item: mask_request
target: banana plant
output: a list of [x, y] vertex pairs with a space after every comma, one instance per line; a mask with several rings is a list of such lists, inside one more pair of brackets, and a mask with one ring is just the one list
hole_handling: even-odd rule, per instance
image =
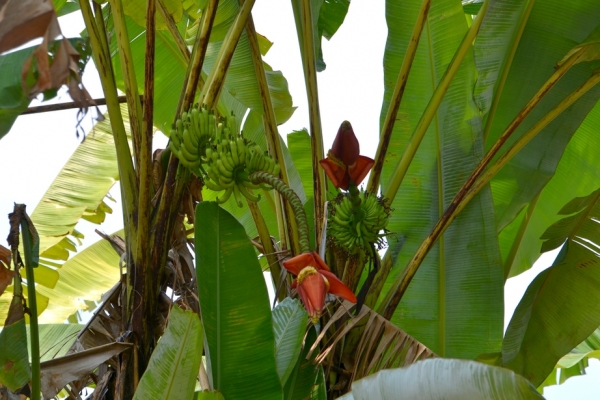
[[[457, 0], [386, 1], [388, 34], [383, 61], [384, 85], [377, 150], [373, 158], [364, 155], [350, 121], [342, 121], [334, 142], [324, 142], [317, 75], [326, 67], [321, 38], [330, 39], [343, 23], [351, 3], [346, 0], [291, 0], [308, 99], [309, 129], [287, 135], [278, 128], [295, 112], [285, 77], [262, 60], [272, 43], [256, 32], [251, 14], [255, 0], [151, 1], [66, 2], [54, 0], [55, 11], [78, 12], [87, 27], [82, 34], [100, 77], [107, 107], [106, 117], [83, 143], [32, 214], [42, 242], [38, 291], [40, 320], [58, 323], [109, 291], [60, 363], [70, 363], [121, 341], [94, 372], [83, 368], [64, 389], [74, 396], [93, 380], [99, 397], [264, 398], [358, 398], [368, 384], [384, 389], [392, 378], [364, 378], [383, 369], [414, 365], [390, 374], [412, 382], [405, 396], [441, 398], [410, 378], [420, 370], [435, 375], [449, 365], [456, 367], [465, 391], [447, 392], [495, 397], [476, 383], [482, 379], [509, 392], [537, 398], [530, 388], [544, 385], [557, 362], [600, 327], [600, 316], [581, 294], [599, 296], [598, 253], [589, 230], [598, 196], [597, 128], [599, 121], [598, 3], [592, 2], [493, 0], [461, 3]], [[566, 242], [558, 261], [532, 281], [507, 330], [503, 334], [503, 291], [506, 280], [528, 269], [542, 252]], [[120, 184], [124, 230], [75, 255], [81, 218], [100, 224], [110, 208], [103, 200], [115, 181]], [[0, 96], [0, 127], [5, 133], [28, 102], [15, 72], [36, 49], [0, 55], [0, 66], [9, 66], [13, 76]], [[170, 138], [167, 147], [151, 153], [153, 137], [159, 131]], [[0, 316], [7, 317], [13, 286], [0, 299]], [[95, 271], [104, 279], [83, 280]], [[271, 305], [263, 270], [274, 299]]]

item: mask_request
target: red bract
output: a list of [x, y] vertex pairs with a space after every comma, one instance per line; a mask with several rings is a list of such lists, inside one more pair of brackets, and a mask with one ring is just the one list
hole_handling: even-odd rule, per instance
[[347, 120], [341, 124], [331, 149], [328, 153], [328, 157], [319, 162], [336, 188], [347, 190], [351, 179], [358, 186], [368, 173], [374, 164], [374, 160], [368, 157], [360, 155], [360, 145], [354, 133], [351, 125]]
[[327, 293], [333, 294], [355, 303], [357, 300], [353, 292], [331, 272], [326, 264], [323, 260], [315, 251], [307, 253], [304, 253], [283, 262], [284, 267], [290, 272], [297, 276], [292, 285], [297, 288], [298, 294], [313, 322], [316, 322], [320, 316], [325, 305], [325, 298]]

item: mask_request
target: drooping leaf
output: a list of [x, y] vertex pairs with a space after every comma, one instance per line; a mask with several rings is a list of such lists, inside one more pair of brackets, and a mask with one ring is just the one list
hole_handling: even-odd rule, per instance
[[[556, 0], [541, 3], [537, 1], [533, 6], [510, 68], [486, 142], [486, 147], [490, 147], [522, 108], [554, 72], [556, 63], [575, 46], [583, 42], [598, 25], [598, 20], [591, 16], [600, 12], [600, 4], [593, 1], [582, 1], [572, 5]], [[497, 226], [499, 231], [513, 221], [521, 211], [544, 187], [552, 177], [568, 143], [584, 119], [600, 98], [600, 88], [595, 86], [545, 128], [496, 175], [491, 183], [496, 213]], [[574, 65], [546, 95], [510, 138], [505, 146], [510, 145], [561, 100], [588, 79], [591, 72], [600, 62], [587, 62]], [[515, 33], [506, 29], [503, 41]], [[546, 32], [546, 26], [553, 26], [552, 32]], [[509, 2], [511, 7], [517, 6], [515, 2]], [[485, 51], [485, 44], [481, 44], [481, 51]], [[509, 19], [507, 24], [515, 24]]]
[[[85, 325], [75, 324], [61, 324], [39, 324], [39, 341], [41, 362], [64, 356], [68, 351], [73, 343], [76, 339], [78, 334]], [[30, 333], [29, 326], [27, 326], [27, 334], [29, 338]]]
[[198, 204], [196, 211], [195, 247], [199, 297], [202, 320], [207, 341], [207, 364], [214, 388], [222, 392], [226, 400], [245, 399], [281, 399], [282, 390], [277, 373], [275, 358], [275, 343], [268, 294], [262, 272], [253, 248], [239, 222], [230, 214], [213, 202], [204, 201]]
[[[588, 115], [567, 146], [554, 175], [537, 198], [530, 202], [510, 225], [503, 229], [499, 236], [505, 271], [509, 271], [508, 277], [517, 275], [530, 268], [542, 252], [542, 245], [544, 241], [540, 238], [547, 228], [564, 217], [559, 214], [562, 207], [574, 197], [584, 197], [600, 187], [600, 166], [597, 162], [597, 155], [600, 150], [600, 143], [595, 139], [598, 125], [600, 121], [600, 106], [596, 105]], [[573, 171], [587, 171], [584, 173], [574, 175]]]
[[591, 246], [580, 239], [568, 239], [552, 266], [539, 274], [528, 287], [508, 326], [502, 348], [502, 365], [524, 376], [536, 386], [540, 385], [552, 371], [559, 359], [569, 352], [591, 334], [600, 324], [600, 310], [596, 305], [600, 300], [600, 265], [597, 254], [587, 246]]
[[183, 311], [175, 304], [171, 310], [166, 331], [153, 352], [148, 367], [142, 377], [133, 399], [186, 399], [193, 396], [195, 386], [202, 356], [203, 338], [202, 326], [197, 314], [190, 311]]
[[273, 311], [273, 328], [275, 336], [275, 355], [280, 382], [285, 385], [297, 362], [302, 346], [302, 342], [307, 322], [308, 316], [304, 308], [297, 299], [285, 298]]
[[36, 287], [37, 292], [49, 298], [48, 309], [39, 317], [40, 323], [60, 323], [77, 310], [88, 308], [83, 300], [99, 300], [101, 295], [113, 287], [120, 277], [120, 271], [119, 266], [120, 258], [108, 241], [101, 239], [64, 263], [60, 271], [60, 278], [53, 290], [40, 286]]
[[402, 368], [382, 371], [358, 381], [353, 384], [351, 392], [340, 398], [340, 400], [366, 400], [419, 399], [426, 400], [443, 399], [447, 400], [478, 399], [512, 399], [544, 399], [527, 380], [511, 371], [502, 368], [491, 366], [473, 361], [437, 358], [418, 362], [406, 368]]
[[61, 391], [64, 386], [70, 382], [81, 379], [90, 373], [101, 364], [110, 358], [124, 351], [131, 349], [132, 345], [128, 343], [123, 343], [115, 342], [113, 343], [50, 360], [41, 363], [41, 387], [44, 398], [51, 398]]
[[[473, 358], [479, 354], [499, 351], [502, 337], [503, 301], [503, 282], [490, 191], [485, 188], [461, 213], [426, 257], [399, 305], [392, 322], [439, 355], [449, 357]], [[475, 82], [475, 70], [472, 56], [467, 54], [445, 96], [413, 160], [392, 205], [393, 210], [387, 229], [406, 239], [384, 287], [383, 295], [408, 262], [474, 168], [484, 152], [479, 112], [472, 100], [472, 92]], [[434, 90], [468, 29], [461, 3], [453, 1], [438, 1], [432, 3], [400, 107], [382, 173], [382, 186], [384, 193], [390, 177]], [[384, 96], [381, 124], [387, 111], [399, 71], [422, 1], [388, 2], [386, 8], [388, 36], [384, 58]]]

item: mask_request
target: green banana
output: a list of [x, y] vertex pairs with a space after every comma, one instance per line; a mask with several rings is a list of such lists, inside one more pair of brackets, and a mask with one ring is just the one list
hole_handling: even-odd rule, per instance
[[223, 197], [217, 197], [216, 199], [217, 203], [222, 204], [226, 202], [229, 198], [231, 195], [233, 191], [233, 186], [227, 189], [223, 195]]
[[[249, 200], [253, 202], [256, 202], [260, 201], [261, 197], [260, 195], [255, 195], [250, 192], [244, 184], [240, 185], [238, 184], [237, 186], [241, 194]], [[245, 181], [241, 182], [245, 184]]]

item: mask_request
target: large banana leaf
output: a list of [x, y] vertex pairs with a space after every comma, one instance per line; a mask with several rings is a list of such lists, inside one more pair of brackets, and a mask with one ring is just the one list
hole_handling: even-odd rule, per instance
[[[105, 115], [105, 120], [96, 124], [88, 133], [85, 140], [78, 147], [54, 180], [31, 215], [32, 220], [40, 236], [40, 265], [36, 270], [37, 291], [39, 296], [38, 309], [42, 311], [50, 298], [58, 299], [70, 295], [71, 290], [62, 291], [58, 288], [77, 288], [77, 280], [64, 284], [60, 284], [61, 279], [70, 279], [68, 274], [61, 270], [64, 261], [68, 260], [70, 252], [77, 252], [76, 242], [84, 236], [75, 229], [77, 224], [82, 218], [98, 224], [103, 222], [106, 214], [113, 211], [103, 200], [110, 189], [119, 178], [113, 137], [108, 115]], [[47, 322], [61, 322], [76, 310], [85, 307], [82, 300], [75, 300], [79, 295], [65, 303], [59, 301], [66, 310], [70, 310], [69, 314], [60, 313], [53, 317], [49, 317], [57, 310], [53, 307], [41, 318]], [[95, 280], [90, 281], [91, 296], [87, 299], [94, 299], [113, 285], [118, 280], [118, 275], [110, 274], [98, 280], [99, 286], [95, 285]], [[0, 317], [3, 322], [8, 309], [10, 298], [6, 292], [0, 299]], [[125, 104], [121, 109], [126, 123], [128, 119]], [[105, 278], [112, 279], [111, 283], [104, 282]], [[125, 128], [129, 134], [128, 123]], [[116, 263], [113, 268], [118, 272]]]
[[[490, 192], [486, 187], [461, 213], [425, 259], [391, 321], [441, 356], [471, 358], [482, 352], [499, 351], [501, 342], [503, 311], [502, 274]], [[472, 54], [467, 54], [440, 106], [437, 115], [426, 134], [392, 205], [394, 209], [388, 228], [398, 236], [389, 240], [405, 240], [384, 290], [389, 290], [391, 281], [398, 276], [482, 156], [483, 148], [478, 110], [471, 99], [475, 80], [475, 72]], [[431, 7], [396, 121], [382, 176], [384, 191], [388, 180], [438, 82], [468, 29], [460, 1], [434, 1]], [[401, 2], [387, 1], [386, 16], [389, 30], [384, 60], [385, 95], [382, 110], [382, 122], [388, 107], [402, 61], [421, 3], [416, 1]]]
[[[38, 285], [36, 289], [38, 293], [49, 298], [48, 308], [39, 317], [40, 323], [61, 323], [66, 320], [68, 316], [81, 309], [88, 309], [85, 300], [100, 300], [102, 294], [108, 291], [120, 278], [119, 262], [120, 258], [108, 241], [101, 239], [64, 263], [59, 271], [60, 277], [54, 289], [49, 289]], [[122, 235], [122, 231], [116, 233]]]
[[523, 377], [505, 369], [471, 361], [437, 358], [419, 362], [408, 367], [382, 371], [353, 383], [351, 392], [339, 399], [343, 400], [393, 400], [410, 399], [433, 400], [441, 399], [448, 400], [479, 399], [497, 400], [504, 399], [509, 400], [544, 399]]
[[183, 311], [175, 304], [171, 310], [166, 331], [153, 352], [148, 367], [144, 373], [135, 392], [134, 399], [190, 399], [193, 395], [202, 356], [203, 337], [202, 326], [197, 314], [190, 311]]
[[[85, 139], [78, 147], [54, 180], [33, 212], [31, 216], [40, 236], [40, 263], [55, 267], [61, 266], [48, 260], [57, 260], [66, 261], [69, 257], [69, 251], [76, 251], [76, 244], [69, 236], [77, 240], [84, 236], [76, 231], [75, 226], [82, 218], [99, 224], [104, 221], [106, 213], [111, 213], [112, 209], [103, 201], [110, 189], [119, 179], [115, 147], [109, 117], [106, 113], [105, 120], [96, 124], [88, 133]], [[126, 124], [126, 130], [129, 135], [126, 105], [121, 108]]]
[[[536, 2], [532, 9], [514, 57], [485, 146], [490, 147], [524, 105], [552, 74], [555, 66], [570, 50], [588, 37], [598, 24], [596, 16], [600, 11], [600, 3], [590, 0], [568, 3], [558, 0], [550, 0], [542, 2]], [[600, 97], [600, 87], [591, 90], [552, 122], [502, 169], [492, 181], [492, 186], [498, 231], [508, 225], [517, 215], [543, 188], [553, 175], [567, 144], [585, 117]], [[512, 143], [561, 100], [586, 80], [597, 63], [582, 63], [574, 66], [541, 101], [507, 142]], [[505, 18], [498, 12], [495, 24], [484, 24], [481, 29], [488, 41], [476, 42], [476, 47], [482, 56], [478, 60], [478, 66], [485, 73], [485, 62], [504, 60], [508, 57], [497, 55], [505, 48], [509, 53], [511, 46], [493, 48], [488, 60], [487, 53], [491, 41], [504, 43], [514, 37], [515, 19]], [[516, 6], [518, 2], [506, 1], [496, 7], [506, 11]], [[494, 84], [493, 80], [487, 83], [488, 87]]]
[[584, 196], [600, 187], [600, 166], [597, 161], [597, 156], [600, 149], [600, 143], [596, 140], [597, 134], [597, 128], [600, 124], [600, 106], [596, 105], [578, 129], [566, 148], [554, 175], [544, 188], [538, 199], [531, 201], [529, 205], [523, 209], [517, 218], [500, 233], [499, 237], [506, 271], [510, 271], [509, 276], [514, 276], [530, 268], [542, 252], [542, 235], [547, 228], [563, 217], [559, 215], [560, 208], [575, 196]]
[[517, 308], [508, 326], [502, 349], [502, 364], [527, 377], [536, 386], [540, 385], [552, 371], [558, 360], [591, 335], [600, 324], [600, 308], [596, 307], [600, 300], [600, 265], [599, 260], [600, 234], [597, 229], [597, 221], [600, 216], [600, 189], [587, 196], [573, 199], [561, 210], [561, 214], [572, 214], [549, 227], [542, 237], [545, 241], [543, 249], [548, 250], [558, 247], [567, 240], [552, 266], [538, 275], [529, 286]]
[[208, 368], [214, 389], [221, 391], [226, 399], [281, 399], [282, 393], [275, 358], [275, 344], [269, 299], [264, 278], [253, 248], [239, 222], [230, 214], [213, 202], [200, 202], [196, 209], [195, 245], [199, 300], [207, 345], [206, 351]]

